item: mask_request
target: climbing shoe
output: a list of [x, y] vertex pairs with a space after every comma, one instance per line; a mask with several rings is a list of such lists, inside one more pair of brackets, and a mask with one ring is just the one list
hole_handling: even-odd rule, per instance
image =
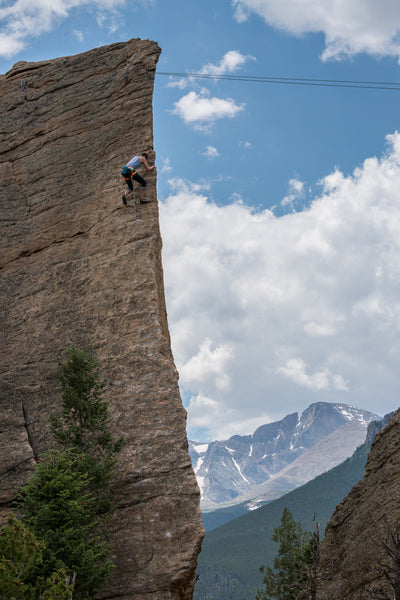
[[122, 201], [124, 205], [127, 205], [127, 199], [124, 193], [122, 196]]
[[151, 200], [147, 199], [143, 199], [139, 201], [141, 202], [139, 203], [143, 204], [151, 202]]

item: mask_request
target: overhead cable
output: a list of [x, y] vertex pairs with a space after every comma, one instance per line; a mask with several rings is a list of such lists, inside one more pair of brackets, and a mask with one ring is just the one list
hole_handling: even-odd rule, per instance
[[156, 74], [159, 75], [172, 77], [213, 79], [218, 81], [218, 79], [243, 82], [248, 83], [262, 83], [309, 86], [370, 89], [385, 90], [395, 90], [400, 91], [400, 82], [367, 81], [323, 79], [311, 78], [296, 78], [284, 77], [262, 76], [231, 75], [227, 75], [204, 73], [191, 73], [165, 72], [157, 71]]

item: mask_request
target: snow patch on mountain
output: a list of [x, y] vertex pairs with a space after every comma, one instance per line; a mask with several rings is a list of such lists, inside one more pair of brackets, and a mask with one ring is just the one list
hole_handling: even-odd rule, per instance
[[235, 460], [232, 456], [232, 458], [233, 462], [241, 477], [244, 479], [246, 483], [250, 484], [250, 483], [246, 477], [243, 474], [239, 465]]
[[[270, 481], [269, 485], [274, 494], [279, 493], [275, 488], [274, 481], [282, 481], [280, 475], [290, 464], [300, 460], [302, 455], [325, 440], [329, 440], [323, 446], [328, 456], [321, 456], [316, 452], [316, 460], [321, 464], [310, 467], [310, 479], [316, 471], [323, 472], [325, 464], [332, 464], [331, 456], [335, 455], [344, 459], [351, 455], [359, 444], [371, 421], [379, 419], [377, 415], [349, 405], [337, 403], [317, 402], [309, 406], [300, 416], [296, 413], [288, 415], [279, 421], [261, 426], [253, 434], [244, 436], [236, 435], [224, 441], [214, 441], [209, 443], [189, 442], [189, 450], [201, 493], [202, 509], [217, 508], [219, 504], [232, 504], [244, 494], [249, 497], [252, 490]], [[330, 435], [346, 425], [348, 429], [345, 446], [336, 448], [340, 436]], [[292, 474], [288, 479], [284, 478], [288, 490], [302, 484]], [[301, 482], [307, 481], [307, 468], [302, 469]]]
[[204, 461], [204, 456], [200, 456], [197, 461], [196, 465], [193, 466], [195, 473], [196, 474], [197, 474], [201, 467]]

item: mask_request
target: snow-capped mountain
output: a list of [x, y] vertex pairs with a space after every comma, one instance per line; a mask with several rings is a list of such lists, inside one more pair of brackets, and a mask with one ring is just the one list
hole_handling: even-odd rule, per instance
[[290, 414], [280, 421], [261, 426], [251, 435], [242, 436], [236, 435], [224, 441], [214, 441], [208, 444], [189, 442], [189, 449], [202, 496], [202, 509], [216, 508], [220, 505], [234, 504], [253, 497], [265, 501], [275, 498], [306, 482], [348, 458], [360, 444], [364, 442], [369, 422], [381, 418], [374, 414], [348, 405], [319, 402], [310, 405], [299, 418], [298, 413]]

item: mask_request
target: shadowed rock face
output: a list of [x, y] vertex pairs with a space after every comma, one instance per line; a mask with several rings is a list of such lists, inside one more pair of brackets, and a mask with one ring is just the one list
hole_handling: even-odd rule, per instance
[[152, 101], [154, 74], [160, 50], [155, 42], [135, 40], [93, 50], [81, 55], [37, 63], [17, 63], [6, 75], [0, 75], [1, 120], [0, 135], [1, 262], [0, 459], [0, 508], [3, 516], [9, 509], [15, 487], [25, 482], [49, 439], [48, 414], [60, 408], [59, 386], [54, 373], [57, 358], [73, 342], [80, 347], [91, 345], [110, 384], [111, 411], [116, 437], [123, 435], [126, 443], [119, 457], [115, 484], [120, 505], [111, 526], [116, 566], [114, 579], [99, 597], [128, 600], [165, 599], [187, 600], [192, 597], [194, 572], [203, 534], [199, 506], [199, 493], [187, 449], [186, 414], [179, 395], [178, 377], [171, 353], [164, 296], [155, 171], [146, 174], [148, 204], [124, 207], [120, 199], [124, 184], [119, 170], [137, 152], [149, 150], [149, 163], [153, 164]]
[[391, 529], [400, 522], [400, 411], [397, 411], [384, 429], [377, 434], [369, 455], [364, 478], [356, 484], [346, 498], [338, 505], [327, 527], [322, 547], [317, 600], [364, 600], [370, 597], [369, 590], [378, 580], [376, 568], [378, 561], [385, 558], [381, 543], [388, 538], [388, 524]]

